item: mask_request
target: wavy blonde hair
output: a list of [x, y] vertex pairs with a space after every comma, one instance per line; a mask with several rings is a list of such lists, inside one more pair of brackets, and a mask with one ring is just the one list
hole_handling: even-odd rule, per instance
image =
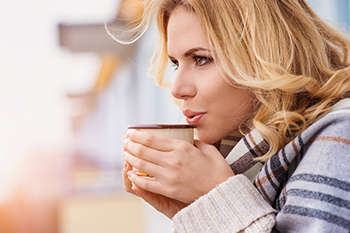
[[250, 127], [255, 127], [270, 145], [269, 151], [259, 159], [266, 160], [303, 131], [321, 114], [327, 110], [338, 100], [344, 97], [350, 89], [350, 71], [348, 59], [348, 51], [350, 47], [349, 37], [339, 31], [334, 29], [319, 18], [304, 0], [173, 0], [145, 0], [142, 22], [135, 29], [131, 42], [139, 38], [147, 28], [153, 16], [155, 16], [160, 37], [151, 64], [151, 69], [155, 71], [155, 79], [160, 86], [166, 86], [165, 76], [168, 63], [167, 42], [167, 25], [172, 12], [178, 7], [183, 7], [198, 14], [203, 31], [210, 45], [215, 48], [214, 59], [223, 71], [225, 79], [231, 84], [247, 87], [252, 90], [259, 102], [253, 117], [247, 122]]

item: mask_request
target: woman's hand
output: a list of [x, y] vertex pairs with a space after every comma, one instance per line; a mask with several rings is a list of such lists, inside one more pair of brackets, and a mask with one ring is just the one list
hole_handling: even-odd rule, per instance
[[[206, 144], [196, 140], [194, 146], [184, 141], [164, 136], [147, 133], [134, 130], [130, 130], [127, 137], [124, 141], [125, 159], [126, 163], [147, 174], [152, 175], [155, 179], [149, 179], [141, 177], [130, 171], [130, 167], [125, 171], [124, 178], [124, 184], [127, 183], [126, 190], [144, 198], [146, 201], [154, 203], [151, 199], [163, 199], [159, 201], [160, 205], [166, 206], [164, 196], [173, 202], [167, 206], [174, 206], [173, 200], [179, 201], [182, 207], [193, 202], [201, 196], [207, 193], [217, 185], [228, 179], [230, 176], [234, 175], [230, 167], [215, 147]], [[163, 209], [158, 206], [153, 206], [157, 209]], [[127, 181], [127, 174], [130, 181]]]
[[128, 172], [130, 174], [133, 172], [131, 171], [132, 167], [127, 163], [126, 162], [123, 171], [123, 176], [124, 186], [126, 191], [140, 197], [150, 204], [151, 205], [158, 211], [162, 213], [170, 219], [172, 219], [175, 214], [183, 208], [187, 206], [188, 205], [177, 200], [171, 199], [162, 195], [149, 192], [138, 187], [131, 182], [128, 176]]

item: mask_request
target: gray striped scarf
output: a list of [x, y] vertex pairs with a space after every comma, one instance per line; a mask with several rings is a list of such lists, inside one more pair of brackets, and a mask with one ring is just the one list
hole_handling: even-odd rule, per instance
[[[235, 132], [213, 145], [215, 145], [229, 164], [235, 174], [243, 174], [250, 179], [265, 199], [267, 201], [278, 210], [283, 206], [283, 199], [277, 200], [277, 198], [282, 191], [282, 198], [283, 196], [283, 188], [285, 184], [294, 171], [303, 155], [303, 150], [313, 135], [313, 133], [306, 132], [294, 139], [264, 163], [255, 160], [253, 159], [263, 155], [268, 151], [269, 147], [268, 143], [263, 138], [256, 129], [254, 129], [244, 137], [240, 136], [242, 134]], [[350, 105], [350, 99], [348, 98], [340, 101], [332, 107], [332, 109], [321, 115], [318, 120], [331, 112]]]
[[238, 131], [234, 132], [217, 143], [215, 145], [226, 160], [235, 174], [243, 174], [253, 181], [256, 176], [263, 166], [263, 162], [256, 161], [253, 159], [261, 156], [267, 152], [269, 148], [268, 144], [262, 137], [257, 130], [253, 130], [244, 137], [243, 138]]

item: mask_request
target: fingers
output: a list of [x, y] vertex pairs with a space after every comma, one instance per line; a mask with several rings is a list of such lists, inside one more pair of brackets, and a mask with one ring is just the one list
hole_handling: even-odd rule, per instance
[[125, 163], [124, 168], [122, 174], [123, 172], [123, 177], [124, 189], [128, 192], [138, 196], [138, 195], [132, 188], [132, 183], [129, 178], [127, 174], [130, 170], [131, 172], [132, 167], [127, 163]]
[[133, 185], [132, 188], [133, 191], [138, 194], [138, 196], [145, 200], [147, 202], [152, 205], [154, 201], [153, 201], [155, 197], [156, 194], [148, 192], [148, 191], [142, 189], [135, 185]]
[[126, 139], [123, 143], [124, 143], [124, 150], [133, 155], [137, 157], [155, 164], [161, 164], [164, 159], [161, 154], [162, 152], [151, 148], [141, 144], [135, 142], [130, 139]]
[[149, 192], [156, 193], [162, 195], [166, 194], [164, 192], [162, 183], [155, 179], [151, 179], [139, 176], [135, 173], [132, 171], [128, 171], [130, 172], [127, 172], [128, 177], [131, 183], [135, 186], [130, 188], [136, 193], [135, 191], [139, 192], [138, 189], [139, 188]]
[[170, 219], [172, 219], [175, 214], [183, 208], [187, 206], [187, 204], [181, 202], [173, 199], [167, 198], [167, 197], [144, 190], [135, 185], [132, 188], [141, 198], [152, 206], [158, 211], [162, 213]]
[[215, 147], [215, 146], [208, 144], [205, 143], [198, 140], [194, 140], [194, 144], [198, 149], [206, 154], [211, 154], [209, 155], [216, 154], [220, 154], [218, 153], [214, 153], [218, 151]]
[[133, 167], [142, 172], [152, 176], [158, 176], [162, 173], [164, 169], [162, 165], [159, 165], [148, 161], [133, 155], [133, 154], [126, 152], [124, 152], [124, 160], [132, 167]]

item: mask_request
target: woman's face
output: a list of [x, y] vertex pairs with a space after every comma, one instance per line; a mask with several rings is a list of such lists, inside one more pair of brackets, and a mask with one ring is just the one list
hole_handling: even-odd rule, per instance
[[187, 122], [197, 126], [197, 135], [200, 140], [208, 144], [212, 144], [227, 136], [249, 117], [253, 110], [253, 94], [245, 89], [238, 88], [231, 85], [224, 79], [223, 75], [218, 66], [214, 63], [212, 54], [213, 50], [209, 45], [203, 33], [197, 14], [189, 11], [180, 7], [175, 10], [172, 14], [169, 21], [167, 34], [168, 36], [168, 52], [170, 60], [174, 63], [176, 71], [175, 79], [171, 88], [171, 92], [174, 97], [183, 101], [183, 113], [186, 117]]

